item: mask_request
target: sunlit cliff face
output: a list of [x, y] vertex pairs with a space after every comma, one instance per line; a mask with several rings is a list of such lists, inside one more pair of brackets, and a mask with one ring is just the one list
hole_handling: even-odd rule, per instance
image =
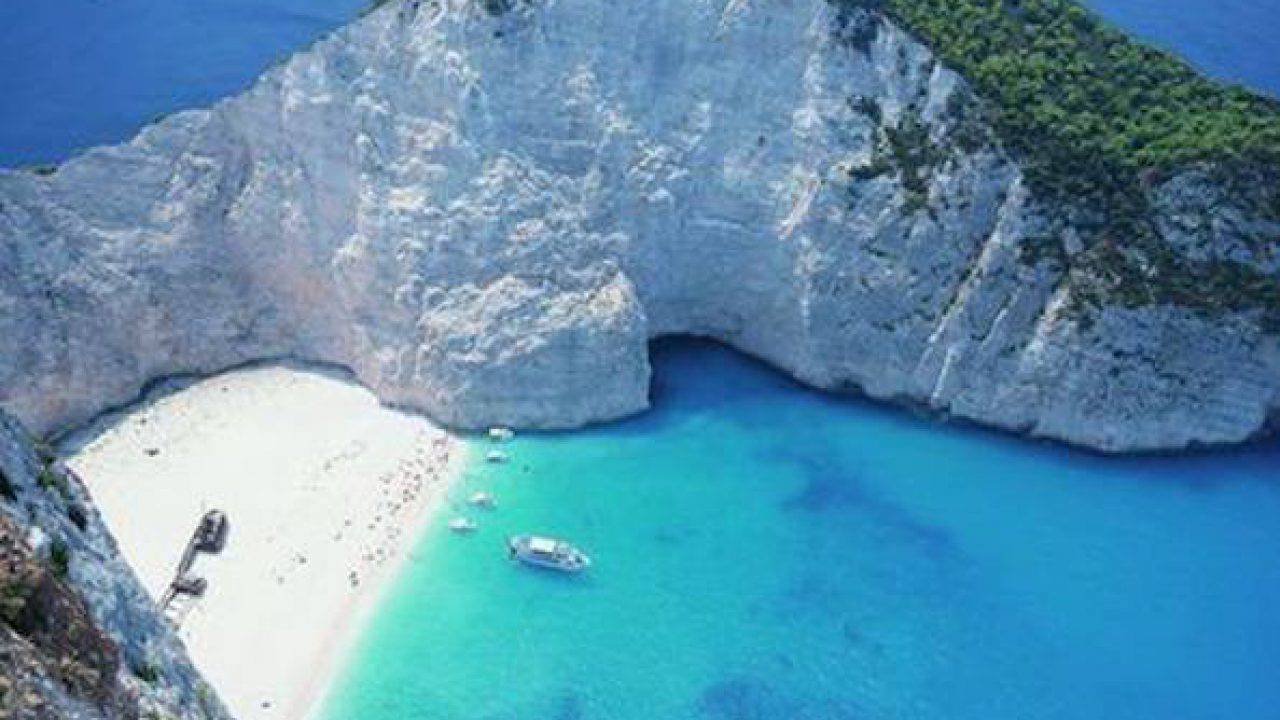
[[0, 330], [14, 340], [0, 355], [0, 402], [40, 431], [60, 427], [130, 398], [151, 378], [176, 372], [206, 372], [262, 357], [292, 356], [345, 365], [387, 402], [414, 406], [450, 424], [569, 427], [639, 411], [648, 405], [647, 340], [671, 332], [711, 336], [764, 358], [811, 384], [920, 403], [961, 417], [1110, 450], [1238, 441], [1259, 431], [1280, 390], [1280, 351], [1251, 318], [1235, 314], [1210, 320], [1173, 308], [1112, 308], [1083, 324], [1066, 302], [1060, 268], [1027, 260], [1020, 247], [1043, 230], [1052, 212], [1027, 195], [1018, 172], [965, 110], [975, 102], [960, 77], [936, 63], [927, 49], [889, 23], [814, 0], [789, 4], [627, 0], [611, 4], [557, 3], [492, 7], [470, 3], [391, 3], [287, 62], [239, 98], [162, 121], [128, 145], [89, 152], [49, 176], [0, 172]]

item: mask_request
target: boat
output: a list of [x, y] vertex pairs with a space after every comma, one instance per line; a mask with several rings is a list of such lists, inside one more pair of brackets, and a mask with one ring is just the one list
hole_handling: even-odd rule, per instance
[[488, 437], [490, 441], [497, 442], [504, 442], [509, 441], [514, 438], [515, 433], [512, 429], [504, 427], [491, 427], [488, 431]]
[[474, 521], [468, 518], [462, 517], [457, 517], [449, 521], [448, 526], [451, 531], [459, 534], [463, 534], [473, 532], [478, 528], [478, 524]]
[[491, 463], [504, 463], [508, 461], [509, 457], [506, 453], [496, 450], [492, 450], [486, 456], [486, 460]]
[[590, 567], [591, 561], [587, 555], [567, 541], [531, 535], [517, 535], [508, 539], [509, 556], [528, 565], [571, 573], [578, 573]]
[[496, 507], [496, 499], [492, 494], [485, 492], [476, 492], [468, 498], [468, 503], [473, 506], [491, 509]]

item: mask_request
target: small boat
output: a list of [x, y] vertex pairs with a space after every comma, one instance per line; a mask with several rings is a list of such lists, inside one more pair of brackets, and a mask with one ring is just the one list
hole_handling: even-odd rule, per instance
[[505, 463], [509, 460], [509, 456], [505, 453], [497, 450], [493, 450], [486, 455], [486, 459], [488, 462], [498, 464]]
[[468, 503], [473, 506], [489, 509], [496, 507], [496, 499], [492, 494], [485, 492], [476, 492], [468, 498]]
[[474, 521], [468, 518], [462, 517], [457, 517], [449, 521], [448, 526], [451, 531], [455, 533], [462, 534], [473, 532], [478, 528], [478, 524]]
[[566, 541], [530, 535], [519, 535], [508, 539], [509, 556], [529, 565], [571, 573], [581, 572], [591, 566], [591, 560], [587, 555]]
[[488, 430], [488, 437], [490, 441], [497, 442], [504, 442], [509, 441], [514, 438], [515, 432], [509, 428], [503, 427], [493, 427]]

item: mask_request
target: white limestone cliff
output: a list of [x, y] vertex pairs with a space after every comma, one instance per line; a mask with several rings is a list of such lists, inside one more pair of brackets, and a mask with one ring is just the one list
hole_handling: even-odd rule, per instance
[[[0, 518], [14, 522], [46, 564], [55, 544], [63, 550], [65, 582], [82, 600], [89, 613], [79, 627], [56, 623], [83, 611], [63, 600], [50, 600], [48, 589], [28, 591], [6, 584], [6, 601], [25, 595], [25, 603], [63, 604], [58, 613], [44, 616], [45, 623], [55, 623], [41, 631], [58, 636], [57, 645], [63, 649], [62, 667], [45, 668], [55, 674], [89, 676], [83, 683], [101, 688], [95, 703], [79, 696], [58, 679], [36, 672], [36, 678], [0, 677], [2, 689], [13, 694], [0, 698], [0, 716], [8, 718], [64, 718], [68, 720], [122, 720], [128, 718], [170, 718], [174, 720], [229, 720], [230, 715], [197, 672], [176, 634], [130, 568], [81, 482], [60, 464], [41, 454], [24, 428], [9, 415], [0, 410]], [[29, 641], [18, 641], [5, 648], [6, 661], [32, 653]], [[108, 648], [98, 648], [84, 629], [90, 627], [112, 641]], [[114, 674], [91, 663], [92, 658], [110, 658]]]
[[[812, 385], [914, 403], [960, 418], [1108, 450], [1158, 449], [1242, 441], [1263, 431], [1280, 404], [1280, 342], [1245, 311], [1207, 318], [1177, 307], [1109, 307], [1089, 323], [1068, 309], [1060, 269], [1022, 259], [1022, 246], [1055, 220], [1024, 188], [1020, 171], [968, 117], [974, 101], [964, 81], [893, 24], [815, 0], [662, 0], [491, 2], [410, 0], [388, 4], [273, 70], [242, 96], [151, 125], [129, 144], [90, 151], [49, 175], [0, 170], [0, 403], [39, 432], [61, 427], [133, 398], [148, 380], [165, 374], [212, 371], [251, 359], [290, 356], [345, 365], [387, 402], [412, 406], [456, 426], [570, 427], [643, 410], [648, 396], [647, 340], [673, 332], [710, 336], [765, 359]], [[1239, 241], [1241, 222], [1170, 227], [1170, 244], [1183, 254], [1226, 253], [1274, 273], [1278, 259]], [[883, 155], [885, 130], [919, 122], [928, 159], [916, 184]], [[1174, 178], [1166, 191], [1171, 220], [1204, 196], [1190, 179]], [[1280, 228], [1251, 229], [1277, 239]]]

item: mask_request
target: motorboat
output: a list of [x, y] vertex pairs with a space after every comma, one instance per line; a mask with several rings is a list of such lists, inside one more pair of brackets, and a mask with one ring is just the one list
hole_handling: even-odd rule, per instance
[[496, 464], [507, 463], [510, 457], [504, 452], [497, 450], [491, 450], [486, 456], [487, 462]]
[[496, 508], [496, 499], [492, 494], [485, 492], [476, 492], [469, 497], [468, 502], [472, 506], [491, 509]]
[[448, 524], [449, 529], [454, 533], [463, 534], [470, 533], [474, 531], [478, 528], [478, 524], [474, 521], [468, 518], [462, 517], [457, 517], [450, 520]]
[[504, 427], [493, 427], [489, 429], [487, 434], [490, 441], [497, 442], [504, 442], [509, 441], [514, 438], [515, 433], [512, 429]]
[[586, 554], [566, 541], [557, 539], [530, 535], [517, 535], [508, 539], [509, 554], [512, 558], [531, 566], [571, 573], [578, 573], [590, 567], [592, 561]]

